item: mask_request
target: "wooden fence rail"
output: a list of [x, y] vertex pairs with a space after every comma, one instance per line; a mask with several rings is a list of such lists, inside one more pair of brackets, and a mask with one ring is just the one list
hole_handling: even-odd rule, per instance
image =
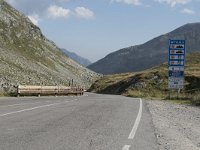
[[23, 95], [39, 95], [37, 96], [44, 95], [72, 95], [70, 94], [77, 95], [82, 95], [84, 94], [84, 90], [83, 88], [75, 87], [59, 86], [35, 86], [23, 85], [19, 85], [17, 89], [18, 96]]

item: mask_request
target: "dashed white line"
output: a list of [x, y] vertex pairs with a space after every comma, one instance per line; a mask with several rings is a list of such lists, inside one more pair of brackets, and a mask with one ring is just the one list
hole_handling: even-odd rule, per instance
[[128, 139], [134, 139], [136, 132], [140, 122], [142, 115], [142, 99], [140, 99], [140, 104], [139, 111], [137, 117], [135, 121], [135, 123], [130, 134], [129, 135]]
[[0, 117], [6, 116], [18, 113], [29, 111], [41, 108], [53, 106], [66, 103], [70, 101], [64, 101], [66, 102], [56, 103], [45, 105], [34, 107], [21, 110], [17, 111], [15, 111], [3, 114], [0, 114]]
[[121, 149], [124, 150], [129, 150], [131, 146], [129, 145], [123, 145], [125, 146]]

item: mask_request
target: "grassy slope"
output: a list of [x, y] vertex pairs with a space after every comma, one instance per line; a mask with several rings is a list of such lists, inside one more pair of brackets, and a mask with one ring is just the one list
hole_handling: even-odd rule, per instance
[[[168, 89], [168, 69], [167, 64], [163, 64], [159, 66], [142, 72], [129, 73], [123, 74], [109, 75], [97, 81], [91, 86], [90, 91], [97, 92], [97, 93], [118, 94], [127, 96], [138, 97], [165, 98], [167, 97], [169, 92]], [[196, 89], [200, 89], [200, 53], [194, 53], [192, 54], [187, 56], [186, 62], [185, 83], [185, 87], [184, 91], [193, 94], [196, 90], [192, 91], [190, 90]]]

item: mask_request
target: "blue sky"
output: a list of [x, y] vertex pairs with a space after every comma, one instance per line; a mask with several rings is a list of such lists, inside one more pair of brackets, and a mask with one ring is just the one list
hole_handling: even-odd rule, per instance
[[200, 0], [6, 0], [14, 7], [22, 12], [30, 18], [32, 22], [40, 27], [44, 35], [49, 39], [55, 42], [60, 47], [76, 53], [89, 59], [94, 62], [106, 56], [106, 55], [119, 49], [135, 45], [141, 44], [155, 37], [169, 32], [187, 23], [200, 22]]

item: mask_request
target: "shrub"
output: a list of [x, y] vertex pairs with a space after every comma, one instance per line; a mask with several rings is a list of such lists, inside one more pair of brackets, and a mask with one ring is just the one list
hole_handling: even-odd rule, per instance
[[200, 91], [199, 91], [195, 93], [194, 93], [191, 98], [192, 103], [195, 105], [200, 106]]

